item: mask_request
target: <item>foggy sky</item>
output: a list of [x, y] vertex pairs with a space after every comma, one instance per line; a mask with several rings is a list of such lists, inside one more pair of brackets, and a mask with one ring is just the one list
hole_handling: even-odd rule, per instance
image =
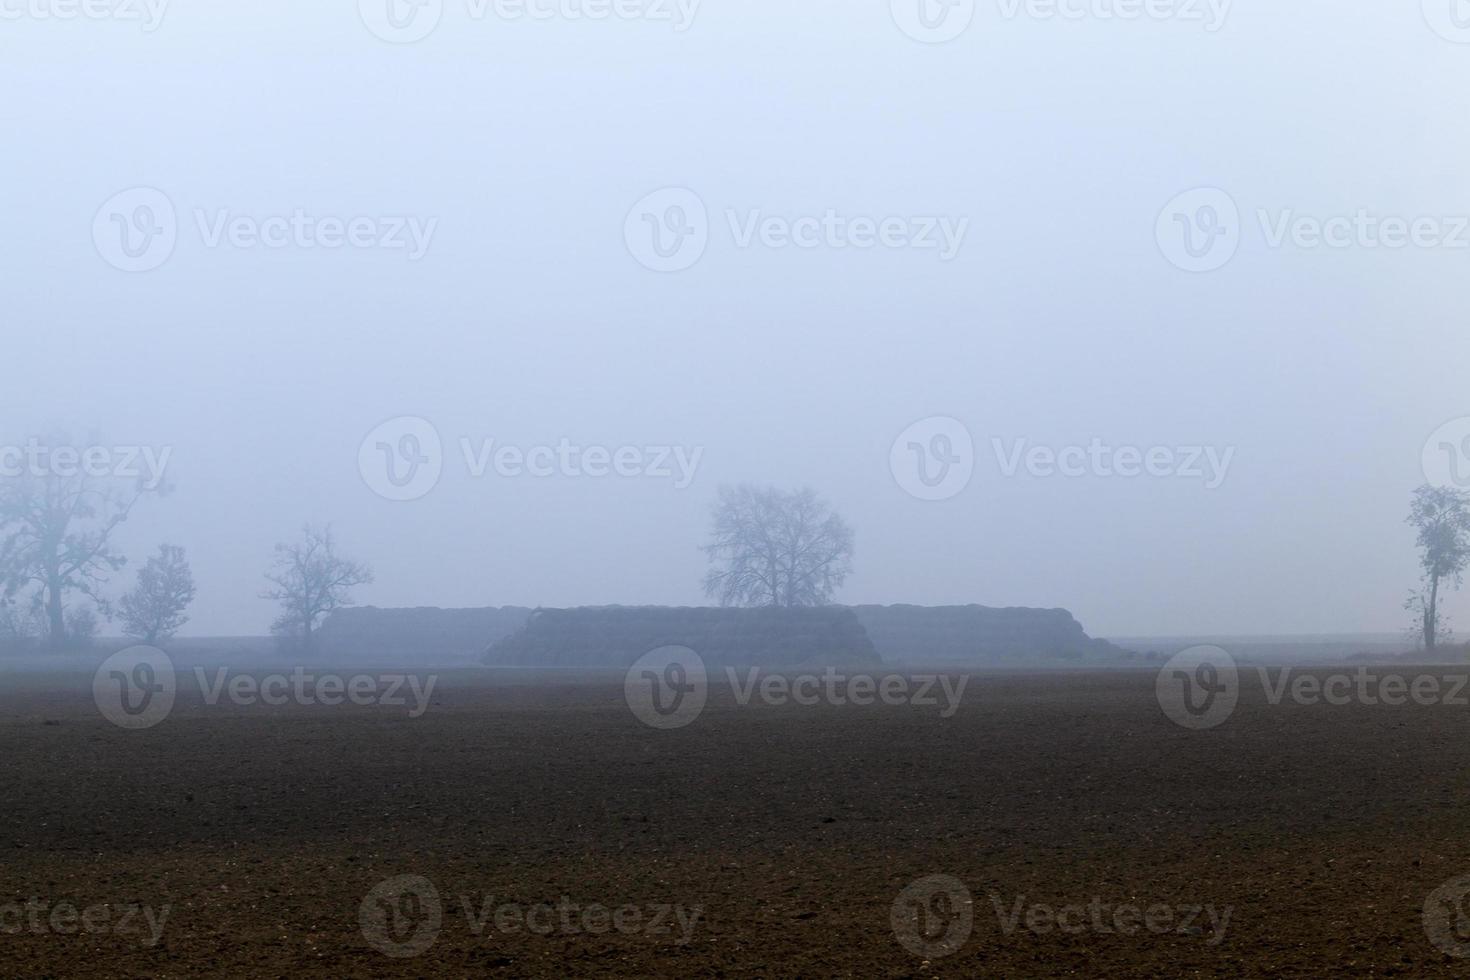
[[[999, 0], [980, 3], [971, 28], [944, 45], [906, 37], [883, 0], [705, 0], [687, 31], [656, 21], [472, 18], [452, 0], [432, 35], [404, 45], [375, 38], [352, 2], [215, 4], [175, 0], [154, 32], [122, 21], [0, 19], [0, 125], [7, 134], [0, 239], [6, 293], [0, 443], [61, 428], [115, 445], [171, 447], [171, 496], [143, 503], [120, 539], [134, 560], [113, 593], [161, 540], [187, 548], [200, 588], [188, 634], [263, 633], [274, 612], [258, 595], [273, 546], [308, 521], [333, 524], [343, 549], [377, 571], [356, 599], [378, 605], [699, 604], [707, 514], [721, 482], [814, 486], [856, 527], [856, 565], [840, 601], [1066, 606], [1096, 635], [1396, 631], [1418, 567], [1404, 516], [1430, 433], [1470, 411], [1470, 352], [1463, 295], [1470, 248], [1271, 247], [1256, 215], [1470, 216], [1470, 50], [1435, 33], [1417, 4], [1237, 1], [1218, 32], [1187, 21], [1007, 18]], [[1002, 475], [991, 442], [1234, 448], [1225, 480]], [[438, 219], [426, 251], [210, 246], [194, 215], [289, 216], [298, 209], [316, 216]], [[690, 486], [657, 477], [470, 476], [460, 439], [518, 446], [680, 446], [703, 452]], [[740, 246], [727, 215], [821, 216], [968, 218], [960, 250]], [[1186, 273], [1162, 255], [1154, 224], [1170, 199], [1199, 186], [1226, 189], [1242, 214], [1239, 252], [1218, 272]], [[139, 186], [162, 190], [178, 211], [178, 245], [160, 268], [131, 274], [109, 266], [93, 239], [93, 218], [114, 194]], [[443, 474], [430, 494], [407, 503], [382, 499], [359, 472], [359, 447], [372, 429], [398, 416], [428, 419], [444, 442]], [[950, 500], [917, 500], [890, 472], [890, 447], [909, 425], [936, 415], [961, 420], [975, 439], [974, 479]], [[624, 240], [630, 208], [663, 187], [693, 190], [709, 209], [708, 248], [691, 269], [660, 273], [642, 266]], [[1449, 613], [1465, 628], [1470, 598], [1460, 592]]]

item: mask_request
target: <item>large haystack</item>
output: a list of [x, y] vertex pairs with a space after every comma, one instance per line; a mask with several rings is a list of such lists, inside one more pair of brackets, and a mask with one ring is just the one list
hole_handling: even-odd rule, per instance
[[1065, 609], [994, 608], [977, 605], [934, 607], [906, 605], [883, 606], [867, 605], [852, 608], [886, 663], [1018, 666], [1057, 661], [1112, 658], [1124, 652], [1105, 641], [1089, 638], [1079, 623]]
[[531, 609], [519, 607], [448, 609], [430, 607], [408, 608], [380, 608], [368, 606], [347, 608], [336, 611], [325, 621], [318, 635], [319, 646], [325, 655], [344, 658], [412, 658], [418, 662], [429, 660], [441, 663], [474, 662], [488, 645], [522, 628], [531, 614]]
[[852, 610], [844, 607], [768, 608], [593, 607], [537, 610], [523, 630], [490, 647], [484, 662], [496, 666], [606, 668], [624, 669], [645, 654], [662, 646], [686, 646], [699, 654], [708, 668], [874, 666], [881, 661]]

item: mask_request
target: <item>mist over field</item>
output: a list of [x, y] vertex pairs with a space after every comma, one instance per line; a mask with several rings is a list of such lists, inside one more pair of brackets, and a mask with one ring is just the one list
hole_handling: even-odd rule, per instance
[[[20, 447], [32, 435], [168, 450], [173, 496], [137, 509], [120, 537], [135, 554], [168, 540], [189, 550], [200, 586], [188, 634], [258, 635], [272, 613], [255, 595], [272, 547], [308, 522], [331, 525], [378, 574], [357, 601], [385, 606], [700, 604], [706, 516], [721, 483], [813, 486], [857, 529], [859, 549], [843, 602], [1064, 606], [1099, 635], [1378, 633], [1403, 629], [1402, 600], [1418, 573], [1402, 514], [1432, 434], [1466, 412], [1460, 274], [1470, 239], [1454, 225], [1470, 208], [1462, 98], [1466, 49], [1439, 36], [1418, 9], [1244, 3], [1167, 5], [1166, 16], [1106, 17], [1082, 3], [1049, 17], [1029, 5], [977, 4], [962, 33], [942, 44], [879, 4], [801, 3], [636, 4], [631, 18], [446, 2], [424, 38], [397, 44], [377, 9], [264, 2], [238, 8], [167, 3], [159, 20], [37, 17], [34, 0], [9, 6], [0, 42], [11, 155], [1, 197], [11, 379], [0, 391], [0, 443]], [[360, 471], [359, 447], [382, 422], [423, 418], [440, 438], [442, 471], [431, 492], [407, 503], [384, 499]], [[972, 438], [973, 478], [947, 500], [921, 501], [895, 480], [889, 451], [912, 424], [954, 418]], [[1199, 187], [1223, 190], [1239, 209], [1238, 244], [1220, 269], [1190, 273], [1169, 257], [1155, 232], [1172, 200]], [[636, 448], [638, 476], [504, 475], [484, 449]], [[693, 265], [661, 273], [629, 236], [674, 203], [665, 191], [690, 191], [705, 210]], [[1179, 453], [1154, 476], [1110, 477], [1116, 459], [1037, 476], [1019, 453], [1092, 445]], [[143, 187], [162, 193], [175, 217], [137, 272], [117, 247], [146, 197], [117, 197]], [[1297, 223], [1343, 217], [1346, 246], [1297, 244]], [[1381, 221], [1435, 219], [1423, 246], [1382, 244]], [[1229, 465], [1181, 477], [1188, 455], [1208, 448]], [[647, 447], [680, 448], [698, 465], [654, 467]]]
[[1470, 342], [1463, 285], [1470, 256], [1470, 0], [1359, 4], [1250, 0], [263, 0], [0, 0], [0, 217], [0, 787], [0, 977], [1461, 976], [1470, 957], [1470, 590]]

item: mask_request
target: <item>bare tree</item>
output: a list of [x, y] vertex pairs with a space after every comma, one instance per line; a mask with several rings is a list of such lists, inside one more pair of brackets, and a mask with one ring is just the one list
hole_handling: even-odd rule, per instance
[[1423, 590], [1412, 596], [1406, 605], [1415, 611], [1425, 648], [1434, 651], [1441, 636], [1441, 612], [1439, 606], [1441, 587], [1447, 580], [1457, 587], [1462, 584], [1464, 571], [1470, 562], [1470, 493], [1452, 488], [1424, 485], [1414, 491], [1408, 523], [1417, 529], [1417, 544], [1421, 552], [1421, 564], [1424, 570]]
[[744, 485], [721, 488], [713, 514], [711, 542], [703, 548], [713, 566], [704, 580], [705, 593], [725, 605], [812, 606], [827, 604], [851, 570], [854, 536], [851, 527], [808, 487], [792, 491]]
[[68, 468], [62, 473], [54, 467], [42, 472], [24, 468], [0, 480], [0, 578], [7, 601], [22, 595], [34, 608], [43, 611], [48, 643], [54, 650], [66, 645], [68, 638], [66, 614], [69, 595], [86, 596], [106, 615], [110, 608], [100, 592], [108, 577], [127, 562], [111, 543], [113, 532], [126, 521], [141, 495], [151, 491], [141, 482], [124, 488], [117, 480], [88, 475], [83, 468]]
[[183, 548], [164, 543], [139, 571], [135, 587], [120, 600], [119, 607], [123, 625], [129, 635], [141, 638], [147, 645], [170, 639], [189, 620], [186, 611], [196, 596], [195, 582]]
[[16, 603], [12, 600], [0, 597], [0, 651], [17, 652], [30, 650], [45, 633], [40, 607], [29, 602]]
[[330, 527], [318, 529], [308, 526], [304, 527], [302, 540], [296, 544], [277, 544], [273, 567], [266, 577], [273, 587], [261, 596], [280, 603], [283, 611], [272, 625], [272, 632], [284, 641], [298, 645], [305, 652], [314, 652], [316, 630], [324, 617], [339, 608], [354, 604], [349, 589], [374, 581], [373, 573], [367, 565], [338, 555]]

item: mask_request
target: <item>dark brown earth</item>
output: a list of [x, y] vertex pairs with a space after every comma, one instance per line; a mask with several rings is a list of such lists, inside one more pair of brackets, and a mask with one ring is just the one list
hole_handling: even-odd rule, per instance
[[[1470, 709], [1456, 706], [1268, 706], [1252, 680], [1234, 717], [1215, 731], [1184, 731], [1159, 711], [1152, 672], [976, 675], [955, 718], [917, 707], [738, 707], [721, 691], [692, 727], [663, 733], [640, 725], [623, 703], [620, 683], [508, 687], [486, 671], [442, 675], [432, 709], [418, 720], [386, 707], [210, 707], [188, 694], [160, 727], [125, 732], [100, 719], [90, 700], [90, 680], [0, 676], [0, 975], [34, 977], [826, 976], [1207, 977], [1465, 976], [1470, 962], [1441, 953], [1428, 939], [1421, 910], [1430, 891], [1470, 869]], [[477, 935], [460, 897], [479, 907], [574, 904], [703, 910], [686, 943], [678, 933], [497, 930], [493, 919]], [[1233, 909], [1221, 943], [1204, 916], [1183, 932], [1003, 932], [994, 905], [1089, 905]], [[912, 881], [935, 873], [955, 877], [972, 894], [973, 934], [955, 955], [927, 960], [901, 946], [889, 921], [894, 900]], [[372, 946], [358, 919], [373, 887], [401, 874], [429, 878], [443, 901], [442, 931], [422, 955], [393, 959]], [[142, 924], [124, 934], [70, 934], [4, 916], [5, 904], [170, 907], [160, 942], [149, 947]]]

